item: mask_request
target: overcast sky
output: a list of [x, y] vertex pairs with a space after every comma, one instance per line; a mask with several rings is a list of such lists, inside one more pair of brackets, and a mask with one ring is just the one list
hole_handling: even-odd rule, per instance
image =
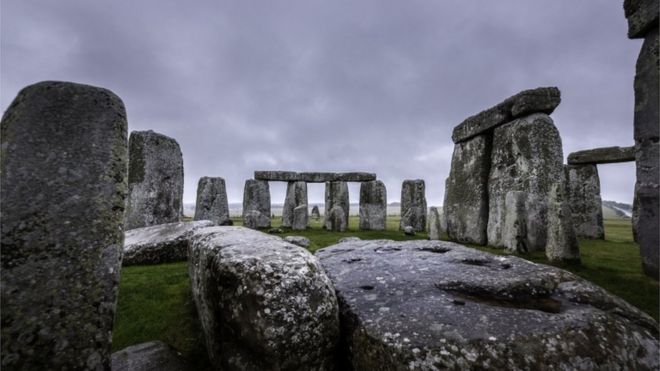
[[[621, 1], [584, 0], [510, 1], [435, 1], [332, 0], [268, 1], [177, 1], [3, 0], [1, 7], [1, 104], [4, 111], [21, 87], [43, 80], [66, 80], [109, 88], [121, 97], [127, 107], [129, 130], [153, 130], [175, 138], [182, 148], [185, 167], [184, 202], [194, 202], [197, 182], [201, 176], [224, 176], [230, 202], [241, 202], [244, 182], [256, 170], [331, 171], [373, 171], [386, 183], [389, 202], [399, 200], [402, 180], [422, 177], [426, 182], [428, 205], [441, 205], [453, 148], [451, 129], [466, 118], [520, 91], [541, 86], [559, 86], [563, 101], [552, 116], [562, 136], [564, 154], [594, 147], [633, 144], [633, 77], [641, 41], [626, 39], [627, 28]], [[600, 166], [602, 198], [631, 203], [635, 178], [634, 163]], [[323, 185], [310, 185], [310, 203], [323, 203]], [[272, 203], [283, 202], [285, 185], [271, 183]], [[358, 185], [350, 187], [352, 203], [358, 201]]]

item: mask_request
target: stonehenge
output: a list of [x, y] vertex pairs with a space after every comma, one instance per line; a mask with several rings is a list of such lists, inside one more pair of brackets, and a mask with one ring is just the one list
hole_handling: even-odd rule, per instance
[[290, 181], [287, 185], [286, 196], [283, 208], [282, 217], [282, 227], [287, 227], [296, 230], [303, 230], [307, 228], [308, 219], [307, 194], [307, 183], [303, 181]]
[[437, 207], [430, 207], [428, 217], [428, 234], [430, 240], [440, 240], [446, 232], [446, 223], [444, 220], [444, 213], [440, 212]]
[[198, 183], [196, 204], [194, 217], [193, 219], [197, 221], [202, 220], [209, 220], [218, 225], [223, 225], [230, 222], [229, 215], [229, 210], [225, 182], [224, 178], [218, 177], [201, 177]]
[[242, 215], [244, 226], [255, 229], [258, 228], [270, 228], [271, 224], [271, 210], [269, 185], [267, 181], [249, 179], [245, 181]]
[[630, 147], [620, 147], [617, 146], [613, 147], [604, 147], [574, 152], [568, 155], [567, 162], [570, 165], [606, 164], [611, 163], [630, 162], [635, 161], [635, 150], [634, 146]]
[[572, 220], [567, 188], [567, 182], [560, 178], [558, 182], [553, 183], [551, 187], [548, 199], [548, 209], [547, 224], [548, 222], [547, 237], [546, 256], [549, 261], [580, 262], [580, 255], [579, 246]]
[[359, 206], [360, 222], [360, 229], [365, 230], [386, 230], [387, 204], [387, 197], [385, 185], [382, 181], [376, 180], [370, 181], [361, 183], [360, 190], [360, 202]]
[[348, 182], [363, 182], [376, 180], [376, 175], [372, 173], [358, 172], [337, 173], [325, 172], [300, 172], [302, 173], [287, 171], [255, 171], [254, 175], [254, 179], [268, 181], [284, 181], [288, 182], [295, 181], [300, 181], [310, 183], [320, 183], [341, 181]]
[[3, 215], [0, 220], [2, 272], [1, 276], [2, 368], [9, 370], [110, 369], [110, 355], [124, 235], [124, 214], [128, 187], [127, 130], [126, 112], [122, 100], [109, 90], [75, 83], [47, 81], [24, 87], [3, 115], [1, 123], [0, 194]]
[[337, 231], [344, 232], [348, 227], [349, 209], [350, 205], [349, 200], [349, 196], [347, 183], [343, 181], [332, 181], [325, 184], [325, 211], [324, 228], [331, 231]]
[[413, 180], [404, 180], [401, 191], [401, 211], [400, 230], [405, 230], [406, 227], [410, 226], [414, 232], [420, 232], [425, 231], [426, 227], [427, 211], [427, 205], [425, 195], [425, 184], [424, 180], [418, 179]]
[[179, 144], [172, 138], [149, 130], [132, 132], [129, 139], [129, 176], [128, 180], [129, 194], [125, 219], [126, 229], [137, 228], [180, 221], [183, 208], [182, 200], [183, 196], [183, 160]]
[[596, 164], [571, 165], [569, 160], [569, 164], [565, 166], [566, 176], [568, 184], [568, 196], [572, 219], [577, 236], [584, 238], [597, 239], [604, 239], [603, 215], [602, 210], [602, 202], [600, 194], [600, 183]]
[[628, 37], [632, 39], [644, 38], [637, 61], [634, 85], [635, 105], [633, 122], [634, 128], [636, 175], [635, 195], [637, 212], [633, 219], [637, 220], [636, 233], [642, 259], [642, 267], [645, 273], [657, 280], [659, 279], [660, 249], [660, 237], [657, 232], [660, 224], [660, 131], [659, 100], [660, 80], [658, 67], [660, 63], [658, 30], [659, 0], [624, 0], [624, 14], [628, 21]]
[[523, 91], [486, 110], [465, 120], [454, 129], [452, 138], [455, 143], [450, 174], [447, 180], [443, 210], [447, 226], [447, 234], [450, 240], [504, 248], [513, 251], [522, 252], [546, 249], [547, 240], [548, 202], [552, 184], [558, 179], [565, 179], [561, 138], [550, 116], [561, 100], [560, 91], [554, 86]]

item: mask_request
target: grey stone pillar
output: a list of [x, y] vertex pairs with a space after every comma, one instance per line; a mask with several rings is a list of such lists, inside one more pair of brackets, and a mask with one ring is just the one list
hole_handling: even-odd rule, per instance
[[[306, 229], [308, 218], [308, 210], [307, 206], [308, 202], [307, 183], [303, 181], [297, 181], [293, 182], [288, 182], [285, 200], [283, 208], [282, 219], [282, 227], [287, 227], [291, 228], [295, 225], [295, 230], [302, 230]], [[298, 210], [295, 214], [293, 210]]]
[[0, 194], [3, 215], [0, 219], [2, 272], [1, 276], [2, 370], [110, 369], [111, 338], [117, 297], [124, 234], [123, 221], [127, 192], [127, 130], [126, 113], [121, 99], [108, 90], [86, 85], [53, 81], [39, 83], [23, 88], [6, 112], [1, 120]]
[[600, 192], [600, 185], [597, 167], [594, 163], [584, 165], [566, 165], [565, 168], [568, 185], [568, 198], [576, 234], [578, 237], [594, 239], [604, 239], [604, 233], [602, 207], [602, 202]]
[[131, 133], [129, 141], [129, 197], [125, 219], [127, 229], [137, 228], [180, 221], [182, 215], [183, 179], [184, 175], [182, 154], [178, 144], [175, 139], [150, 131], [135, 131]]
[[487, 233], [489, 245], [496, 247], [506, 247], [503, 237], [503, 229], [506, 212], [505, 202], [507, 192], [514, 191], [526, 192], [526, 231], [529, 251], [545, 249], [547, 228], [546, 223], [547, 199], [552, 183], [564, 178], [562, 145], [560, 136], [551, 118], [544, 114], [533, 114], [516, 120], [495, 129], [493, 139], [490, 174], [488, 182], [489, 194], [489, 212]]
[[566, 181], [559, 181], [552, 185], [548, 200], [548, 227], [546, 251], [546, 255], [549, 261], [580, 262], [580, 256], [579, 246], [575, 231], [573, 226], [574, 224], [571, 217], [571, 210], [569, 206], [570, 200], [568, 196]]
[[401, 192], [401, 214], [400, 229], [402, 230], [407, 226], [411, 226], [415, 232], [424, 231], [426, 227], [427, 209], [427, 205], [425, 195], [425, 185], [424, 180], [418, 179], [414, 180], [404, 180]]
[[430, 207], [429, 210], [428, 221], [429, 225], [428, 229], [429, 239], [432, 240], [440, 240], [446, 232], [446, 223], [444, 219], [444, 213], [436, 207]]
[[360, 220], [360, 229], [365, 230], [386, 230], [387, 202], [387, 195], [385, 186], [383, 182], [379, 180], [373, 180], [375, 181], [362, 182], [360, 188], [359, 212]]
[[447, 223], [447, 233], [450, 240], [460, 242], [485, 245], [487, 241], [488, 205], [488, 180], [490, 165], [491, 135], [479, 135], [464, 142], [457, 143], [454, 149], [449, 177], [446, 182], [444, 206], [443, 210]]
[[349, 193], [347, 183], [342, 181], [325, 182], [325, 211], [324, 228], [333, 231], [344, 231], [348, 228], [349, 208]]
[[269, 228], [271, 225], [271, 210], [269, 184], [267, 181], [248, 179], [245, 184], [244, 192], [242, 218], [245, 227], [256, 229], [259, 228]]
[[227, 196], [226, 191], [225, 180], [220, 177], [201, 177], [198, 183], [194, 220], [209, 220], [219, 225], [225, 225], [230, 222]]

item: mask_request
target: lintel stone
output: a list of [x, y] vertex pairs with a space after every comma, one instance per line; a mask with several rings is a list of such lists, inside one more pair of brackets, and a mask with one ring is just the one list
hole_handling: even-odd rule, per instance
[[628, 147], [620, 147], [617, 146], [613, 147], [604, 147], [570, 153], [567, 159], [567, 163], [570, 165], [593, 164], [602, 164], [626, 162], [635, 162], [635, 150], [634, 146]]
[[302, 172], [280, 171], [255, 171], [254, 176], [254, 180], [275, 181], [284, 181], [288, 182], [293, 181], [302, 181], [310, 183], [322, 183], [330, 181], [361, 182], [376, 180], [376, 174], [363, 172], [347, 172], [343, 173], [325, 172]]

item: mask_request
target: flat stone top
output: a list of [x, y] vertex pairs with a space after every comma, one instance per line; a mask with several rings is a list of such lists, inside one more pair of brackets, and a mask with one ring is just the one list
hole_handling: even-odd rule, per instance
[[610, 163], [631, 162], [635, 161], [635, 150], [634, 146], [628, 147], [620, 147], [617, 146], [613, 147], [604, 147], [570, 153], [567, 159], [567, 163], [570, 165], [589, 164], [605, 164]]
[[541, 87], [534, 89], [526, 90], [519, 93], [488, 109], [468, 118], [453, 129], [452, 139], [454, 143], [461, 142], [483, 133], [519, 117], [534, 113], [544, 113], [551, 114], [561, 101], [560, 92], [558, 88], [554, 87]]
[[643, 327], [648, 333], [657, 334], [657, 325], [652, 318], [618, 298], [567, 271], [509, 256], [504, 257], [478, 251], [455, 243], [440, 241], [351, 240], [319, 250], [315, 254], [332, 280], [340, 300], [373, 338], [385, 339], [391, 346], [409, 348], [442, 347], [445, 342], [463, 342], [507, 343], [536, 334], [557, 334], [581, 330], [597, 321], [597, 326], [607, 326], [607, 318], [624, 317]]
[[338, 173], [330, 172], [303, 172], [281, 171], [255, 171], [254, 176], [254, 180], [275, 181], [302, 181], [312, 183], [321, 183], [329, 181], [363, 182], [376, 180], [376, 173], [356, 172], [342, 172]]
[[125, 251], [133, 250], [146, 245], [154, 245], [171, 242], [185, 237], [191, 232], [200, 228], [213, 226], [215, 225], [212, 221], [202, 220], [201, 221], [179, 222], [163, 224], [128, 230], [125, 232], [124, 247]]

